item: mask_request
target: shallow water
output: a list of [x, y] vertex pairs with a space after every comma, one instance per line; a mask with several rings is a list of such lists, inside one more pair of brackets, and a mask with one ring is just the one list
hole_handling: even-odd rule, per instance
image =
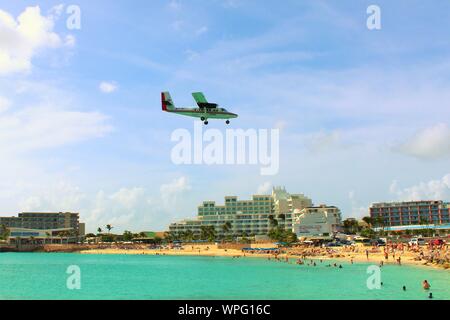
[[[426, 278], [430, 283], [434, 299], [450, 299], [450, 272], [423, 267], [386, 265], [381, 269], [382, 289], [369, 290], [366, 283], [369, 276], [367, 272], [368, 264], [353, 264], [338, 262], [343, 265], [342, 269], [326, 267], [328, 261], [320, 262], [316, 260], [317, 266], [302, 266], [254, 258], [199, 257], [134, 255], [98, 255], [34, 253], [0, 253], [0, 299], [428, 299], [428, 293], [421, 288], [421, 282]], [[69, 276], [66, 272], [69, 265], [79, 266], [81, 273], [81, 290], [68, 290], [66, 283]], [[404, 284], [407, 288], [406, 292], [402, 290]]]

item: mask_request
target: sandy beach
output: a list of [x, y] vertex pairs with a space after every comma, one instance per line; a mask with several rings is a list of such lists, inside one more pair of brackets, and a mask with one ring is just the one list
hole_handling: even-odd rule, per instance
[[[232, 257], [244, 257], [274, 259], [299, 259], [306, 260], [311, 259], [320, 260], [338, 260], [349, 263], [371, 263], [379, 265], [382, 264], [399, 264], [398, 259], [400, 257], [400, 264], [422, 266], [438, 268], [450, 270], [450, 264], [447, 262], [442, 263], [430, 262], [426, 259], [418, 259], [419, 253], [410, 251], [399, 251], [395, 250], [388, 253], [387, 259], [384, 251], [384, 247], [372, 248], [374, 247], [355, 247], [357, 248], [345, 247], [322, 248], [314, 247], [280, 248], [279, 254], [260, 252], [244, 251], [232, 248], [228, 249], [221, 248], [217, 245], [213, 244], [205, 244], [197, 245], [185, 245], [180, 248], [148, 249], [143, 246], [135, 248], [108, 248], [85, 250], [79, 252], [83, 254], [115, 254], [128, 255], [160, 255], [183, 256], [209, 256]], [[430, 253], [427, 248], [420, 248], [426, 258]], [[448, 251], [446, 247], [440, 254], [448, 257]]]

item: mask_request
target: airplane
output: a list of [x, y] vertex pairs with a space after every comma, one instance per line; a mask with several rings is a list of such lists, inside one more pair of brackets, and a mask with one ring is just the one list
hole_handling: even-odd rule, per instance
[[209, 103], [202, 92], [196, 92], [192, 94], [199, 108], [191, 107], [193, 108], [176, 108], [171, 97], [169, 92], [161, 92], [162, 111], [174, 113], [186, 116], [196, 117], [201, 119], [205, 125], [208, 125], [208, 119], [226, 119], [226, 124], [231, 124], [229, 119], [238, 117], [238, 115], [230, 112], [223, 108], [219, 107], [219, 105], [215, 103]]

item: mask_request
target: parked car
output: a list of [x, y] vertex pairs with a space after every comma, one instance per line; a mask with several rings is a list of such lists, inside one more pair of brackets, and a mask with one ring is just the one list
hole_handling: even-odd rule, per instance
[[376, 239], [374, 240], [373, 240], [372, 244], [376, 246], [386, 246], [386, 242], [381, 239]]
[[422, 238], [412, 238], [409, 242], [410, 245], [424, 245], [426, 244], [424, 239]]
[[435, 245], [441, 245], [445, 244], [445, 241], [442, 239], [432, 239], [434, 240], [430, 240], [430, 244]]
[[342, 246], [342, 244], [338, 242], [330, 242], [325, 245], [327, 247], [335, 247]]
[[359, 237], [355, 237], [354, 239], [355, 245], [357, 245], [370, 246], [371, 244], [371, 240], [369, 238]]

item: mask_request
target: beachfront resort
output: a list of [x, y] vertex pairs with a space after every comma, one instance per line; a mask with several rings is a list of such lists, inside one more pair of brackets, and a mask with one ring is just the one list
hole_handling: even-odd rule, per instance
[[359, 221], [354, 218], [342, 219], [342, 212], [337, 206], [322, 204], [314, 205], [312, 199], [301, 193], [291, 194], [283, 187], [274, 187], [269, 195], [253, 195], [250, 200], [239, 200], [237, 196], [225, 196], [224, 205], [219, 205], [212, 201], [204, 201], [197, 209], [197, 218], [170, 223], [167, 232], [144, 232], [132, 233], [128, 230], [122, 235], [114, 235], [110, 232], [104, 232], [99, 226], [96, 236], [93, 232], [86, 234], [86, 225], [80, 221], [80, 213], [62, 212], [20, 212], [17, 217], [0, 217], [0, 224], [3, 241], [9, 244], [28, 243], [30, 239], [36, 244], [80, 243], [93, 238], [98, 242], [137, 241], [141, 242], [165, 239], [169, 241], [214, 241], [238, 242], [243, 240], [253, 242], [266, 242], [272, 240], [290, 240], [294, 242], [301, 240], [330, 240], [350, 234], [357, 234], [372, 238], [376, 235], [412, 235], [447, 236], [450, 229], [450, 203], [441, 200], [375, 203], [370, 206], [368, 216]]

